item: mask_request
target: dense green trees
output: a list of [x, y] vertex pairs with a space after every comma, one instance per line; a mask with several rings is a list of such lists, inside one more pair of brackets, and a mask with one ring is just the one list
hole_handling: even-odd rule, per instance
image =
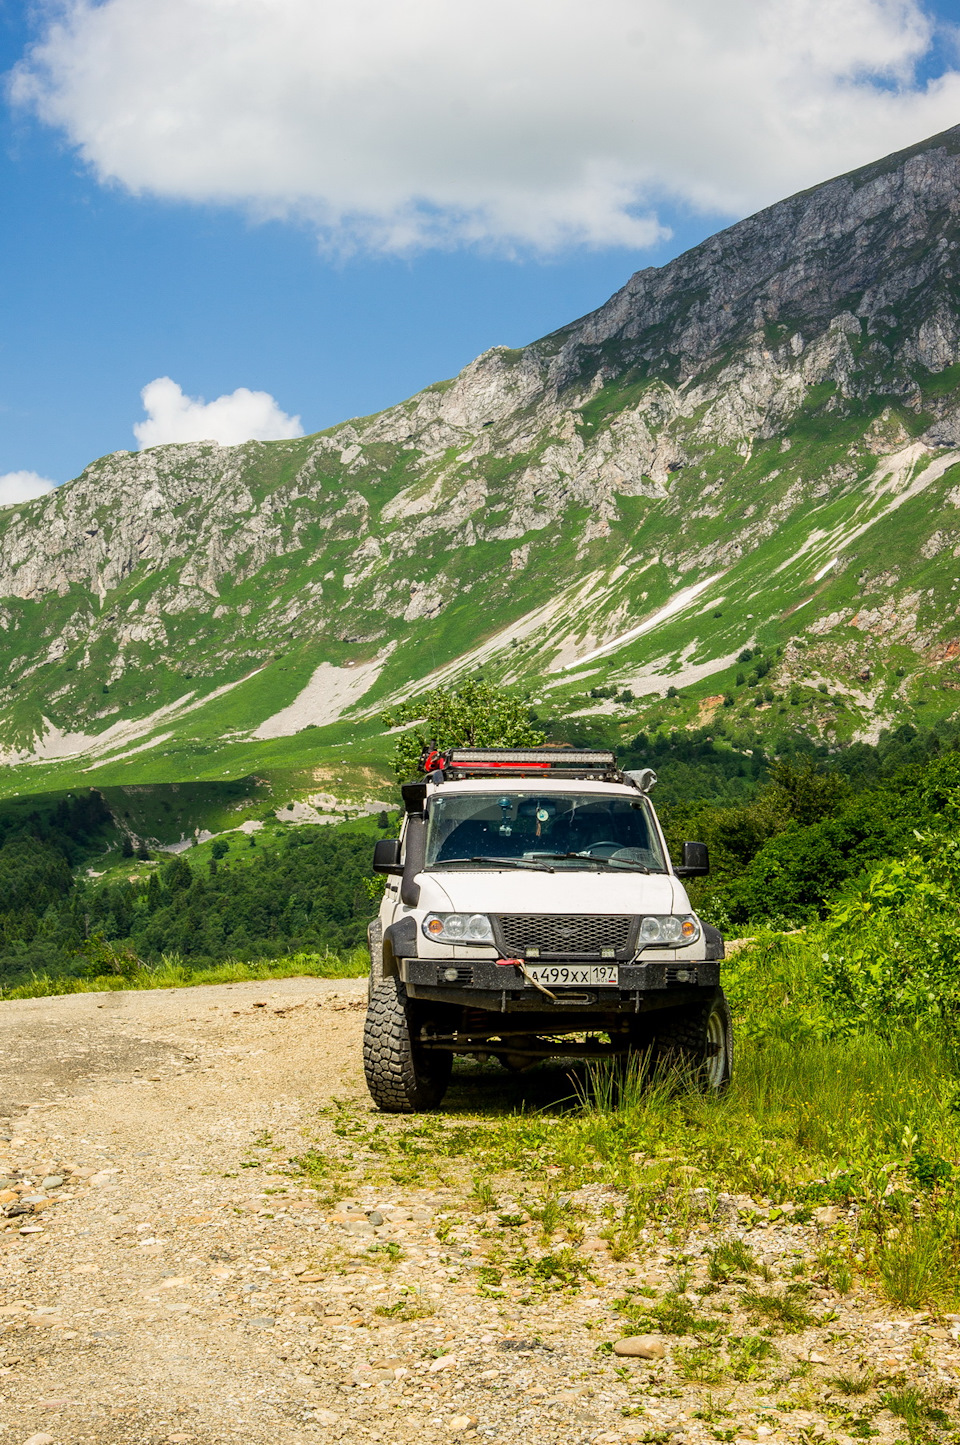
[[218, 840], [217, 858], [207, 864], [191, 863], [183, 852], [168, 860], [142, 881], [98, 882], [78, 866], [116, 842], [111, 817], [97, 794], [50, 815], [30, 814], [4, 829], [5, 816], [0, 813], [0, 986], [9, 986], [36, 972], [55, 974], [106, 971], [105, 958], [119, 968], [126, 953], [152, 963], [168, 952], [192, 961], [278, 956], [299, 949], [349, 950], [362, 942], [372, 907], [367, 889], [372, 841], [370, 834], [340, 827], [291, 829], [264, 836], [254, 851], [242, 833]]
[[0, 979], [9, 972], [62, 966], [85, 937], [85, 921], [73, 871], [95, 850], [103, 850], [113, 821], [100, 793], [93, 791], [61, 799], [54, 805], [26, 810], [16, 802], [0, 810]]
[[[21, 799], [0, 807], [0, 985], [9, 985], [34, 972], [87, 973], [137, 957], [151, 963], [172, 952], [193, 963], [278, 956], [298, 950], [347, 950], [363, 942], [365, 926], [375, 907], [370, 894], [371, 826], [270, 828], [256, 835], [224, 834], [199, 857], [192, 849], [158, 864], [144, 880], [100, 881], [87, 875], [87, 865], [123, 841], [99, 793], [90, 792], [30, 810]], [[654, 766], [661, 777], [655, 797], [675, 857], [684, 838], [700, 838], [711, 846], [713, 874], [690, 887], [695, 906], [729, 932], [760, 924], [801, 925], [828, 919], [886, 869], [910, 866], [910, 878], [937, 874], [937, 849], [960, 837], [960, 756], [956, 738], [900, 728], [874, 746], [861, 744], [831, 753], [801, 740], [772, 760], [759, 748], [738, 751], [717, 731], [638, 738], [619, 752], [624, 766]], [[537, 735], [523, 706], [514, 702], [501, 714], [483, 684], [478, 693], [434, 696], [433, 738], [493, 743], [504, 738], [504, 718], [514, 742], [535, 742]], [[473, 698], [483, 725], [464, 740], [466, 705]], [[406, 733], [408, 760], [421, 743]], [[953, 905], [946, 894], [935, 906], [948, 912]], [[910, 923], [919, 940], [926, 925]], [[876, 897], [867, 912], [879, 916]]]
[[[302, 949], [349, 949], [363, 942], [372, 906], [364, 883], [370, 874], [371, 837], [338, 827], [293, 829], [249, 855], [245, 837], [217, 851], [219, 860], [206, 867], [192, 866], [183, 852], [162, 866], [146, 883], [118, 883], [93, 891], [87, 902], [88, 928], [108, 940], [128, 940], [141, 956], [151, 961], [166, 953], [179, 953], [185, 960], [268, 957]], [[242, 863], [229, 861], [231, 851], [245, 853]]]
[[951, 748], [941, 756], [926, 750], [926, 760], [884, 769], [882, 757], [821, 758], [809, 754], [769, 764], [752, 800], [739, 806], [717, 806], [713, 802], [674, 800], [663, 807], [662, 814], [672, 849], [685, 837], [696, 837], [711, 846], [712, 877], [692, 889], [696, 906], [724, 928], [765, 921], [784, 925], [801, 924], [824, 915], [828, 904], [852, 881], [881, 860], [903, 856], [915, 844], [915, 830], [937, 826], [954, 788], [960, 786], [960, 753]]

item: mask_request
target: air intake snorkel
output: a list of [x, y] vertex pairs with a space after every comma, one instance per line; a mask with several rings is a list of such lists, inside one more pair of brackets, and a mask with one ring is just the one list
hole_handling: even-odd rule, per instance
[[425, 808], [427, 787], [425, 782], [412, 782], [402, 786], [401, 791], [407, 816], [407, 823], [404, 841], [404, 864], [400, 887], [401, 902], [408, 907], [416, 907], [420, 897], [420, 886], [416, 881], [417, 875], [423, 870], [426, 852], [426, 817]]

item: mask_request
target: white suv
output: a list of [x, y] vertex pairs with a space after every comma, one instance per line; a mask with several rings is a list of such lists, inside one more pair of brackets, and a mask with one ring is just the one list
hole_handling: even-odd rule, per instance
[[621, 1057], [635, 1051], [692, 1065], [703, 1087], [716, 1090], [728, 1083], [733, 1059], [730, 1015], [719, 982], [722, 936], [693, 913], [681, 878], [708, 872], [707, 847], [686, 842], [681, 866], [673, 868], [649, 794], [655, 773], [621, 773], [611, 752], [549, 748], [457, 750], [429, 757], [425, 779], [402, 786], [405, 817], [400, 838], [376, 844], [373, 869], [389, 876], [379, 916], [370, 926], [371, 978], [364, 1042], [365, 1079], [379, 1109], [407, 1113], [437, 1106], [449, 1086], [453, 1054], [494, 1056], [510, 1069], [521, 1069], [548, 1057]]

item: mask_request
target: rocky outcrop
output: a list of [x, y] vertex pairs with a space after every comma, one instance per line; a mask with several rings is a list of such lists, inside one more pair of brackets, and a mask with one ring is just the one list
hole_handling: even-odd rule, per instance
[[[52, 495], [0, 515], [0, 647], [5, 659], [0, 711], [23, 736], [53, 709], [58, 726], [74, 730], [114, 711], [154, 710], [185, 675], [202, 689], [225, 685], [297, 648], [314, 647], [316, 666], [345, 646], [367, 647], [369, 658], [419, 635], [471, 592], [477, 606], [462, 624], [464, 653], [477, 644], [520, 588], [526, 609], [544, 606], [591, 568], [609, 568], [613, 592], [581, 625], [596, 645], [641, 618], [648, 591], [628, 587], [639, 557], [665, 568], [674, 586], [735, 566], [817, 500], [864, 488], [877, 458], [918, 440], [927, 453], [960, 446], [960, 398], [949, 374], [960, 358], [960, 131], [959, 127], [907, 151], [783, 201], [713, 237], [662, 268], [641, 270], [600, 309], [522, 350], [492, 349], [456, 376], [381, 414], [309, 439], [226, 448], [207, 443], [112, 454]], [[790, 453], [797, 429], [817, 417], [819, 452]], [[953, 555], [952, 541], [937, 535], [923, 558]]]

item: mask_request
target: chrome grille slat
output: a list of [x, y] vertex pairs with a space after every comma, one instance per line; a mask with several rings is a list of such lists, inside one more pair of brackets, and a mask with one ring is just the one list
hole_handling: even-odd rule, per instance
[[603, 950], [614, 950], [618, 956], [626, 953], [634, 920], [631, 915], [582, 915], [542, 914], [538, 915], [497, 915], [496, 920], [505, 952], [509, 956], [526, 957], [529, 950], [539, 950], [539, 958], [601, 958]]

